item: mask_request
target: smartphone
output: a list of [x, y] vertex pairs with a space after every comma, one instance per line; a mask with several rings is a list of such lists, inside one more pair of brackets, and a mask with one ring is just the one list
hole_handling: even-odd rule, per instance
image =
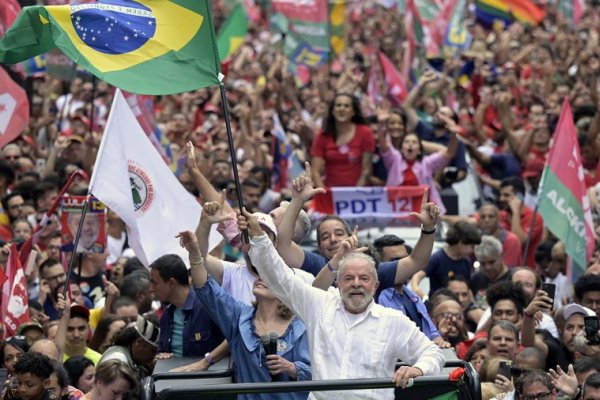
[[509, 379], [511, 379], [511, 362], [509, 361], [500, 361], [499, 364], [498, 371], [498, 375], [501, 375]]
[[586, 337], [590, 345], [596, 345], [600, 344], [600, 337], [598, 336], [598, 332], [600, 329], [600, 324], [597, 316], [585, 316], [584, 319], [584, 325]]
[[551, 283], [542, 283], [541, 289], [545, 292], [547, 293], [548, 297], [550, 297], [552, 300], [552, 307], [553, 309], [555, 296], [556, 285]]
[[8, 377], [8, 373], [6, 368], [0, 368], [0, 390], [3, 390], [4, 388], [5, 382], [7, 381]]

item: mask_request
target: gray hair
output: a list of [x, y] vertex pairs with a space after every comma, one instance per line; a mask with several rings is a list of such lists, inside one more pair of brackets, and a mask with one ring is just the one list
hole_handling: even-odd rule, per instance
[[365, 263], [372, 268], [375, 279], [377, 282], [379, 281], [376, 266], [375, 260], [370, 256], [366, 254], [358, 252], [350, 252], [345, 255], [338, 263], [337, 279], [341, 278], [343, 270], [349, 262], [354, 261], [361, 261]]
[[502, 243], [498, 239], [493, 236], [489, 235], [483, 235], [481, 238], [481, 243], [474, 247], [474, 252], [477, 259], [493, 257], [498, 257], [502, 255]]
[[[306, 212], [302, 208], [294, 225], [294, 230], [293, 234], [292, 241], [298, 244], [304, 240], [311, 228], [311, 222], [310, 218]], [[288, 200], [280, 202], [280, 207], [287, 208], [289, 204]]]

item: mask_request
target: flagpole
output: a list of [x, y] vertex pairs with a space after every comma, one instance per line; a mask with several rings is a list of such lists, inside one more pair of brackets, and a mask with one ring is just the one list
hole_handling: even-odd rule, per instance
[[536, 205], [533, 212], [533, 215], [524, 249], [522, 256], [521, 264], [524, 265], [526, 259], [530, 244], [535, 224], [536, 219], [538, 212], [539, 204], [541, 196], [543, 189], [543, 184], [545, 180], [545, 176], [547, 171], [548, 160], [546, 160], [544, 169], [543, 169], [538, 186], [537, 195], [537, 200]]
[[[237, 165], [236, 155], [233, 138], [230, 121], [230, 117], [228, 107], [225, 88], [222, 79], [219, 85], [222, 107], [225, 121], [228, 144], [236, 189], [237, 199], [240, 211], [240, 213], [244, 206], [243, 201]], [[249, 243], [249, 239], [247, 230], [241, 230], [242, 236], [245, 243]], [[222, 74], [220, 78], [223, 78]]]
[[[67, 293], [69, 288], [71, 275], [72, 275], [75, 259], [77, 254], [76, 252], [81, 234], [83, 228], [84, 222], [88, 207], [89, 202], [91, 197], [90, 193], [87, 194], [82, 210], [81, 217], [78, 226], [73, 242], [73, 249], [71, 255], [67, 272], [67, 277], [65, 285], [63, 289], [63, 296], [66, 302], [67, 300]], [[59, 320], [62, 315], [63, 310], [60, 309], [58, 318]]]
[[97, 81], [96, 76], [92, 74], [92, 93], [91, 97], [90, 122], [89, 127], [88, 127], [90, 135], [93, 135], [93, 130], [95, 114], [94, 112], [95, 106], [96, 87]]
[[[236, 155], [231, 127], [226, 93], [223, 81], [225, 76], [219, 72], [218, 77], [222, 108], [225, 121], [228, 144], [236, 189], [238, 205], [241, 212], [244, 207], [237, 165]], [[220, 63], [218, 50], [216, 44], [216, 37], [213, 24], [210, 24], [210, 28], [211, 40], [215, 56], [215, 66], [217, 71], [221, 71], [221, 63]], [[212, 5], [210, 1], [206, 2], [208, 16], [209, 20], [213, 21], [212, 12]], [[245, 244], [249, 243], [249, 238], [247, 230], [242, 230], [241, 233], [242, 239]]]

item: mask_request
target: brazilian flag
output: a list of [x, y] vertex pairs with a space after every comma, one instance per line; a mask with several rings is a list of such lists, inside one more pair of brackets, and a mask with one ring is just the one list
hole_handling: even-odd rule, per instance
[[110, 84], [133, 93], [154, 95], [178, 93], [217, 84], [220, 65], [216, 47], [209, 0], [101, 0], [94, 3], [58, 6], [36, 6], [24, 7], [14, 23], [0, 40], [0, 63], [17, 63], [47, 52], [57, 47], [74, 62]]
[[217, 36], [217, 47], [221, 60], [225, 60], [239, 48], [243, 44], [248, 31], [248, 18], [242, 4], [238, 3], [232, 10], [228, 18], [223, 25]]

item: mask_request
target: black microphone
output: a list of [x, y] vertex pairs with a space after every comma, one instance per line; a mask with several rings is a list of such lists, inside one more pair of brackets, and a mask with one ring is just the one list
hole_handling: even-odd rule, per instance
[[[267, 356], [270, 355], [277, 355], [277, 348], [278, 334], [275, 332], [270, 332], [269, 334], [261, 335], [260, 340]], [[271, 381], [277, 381], [281, 379], [280, 374], [271, 374]]]

